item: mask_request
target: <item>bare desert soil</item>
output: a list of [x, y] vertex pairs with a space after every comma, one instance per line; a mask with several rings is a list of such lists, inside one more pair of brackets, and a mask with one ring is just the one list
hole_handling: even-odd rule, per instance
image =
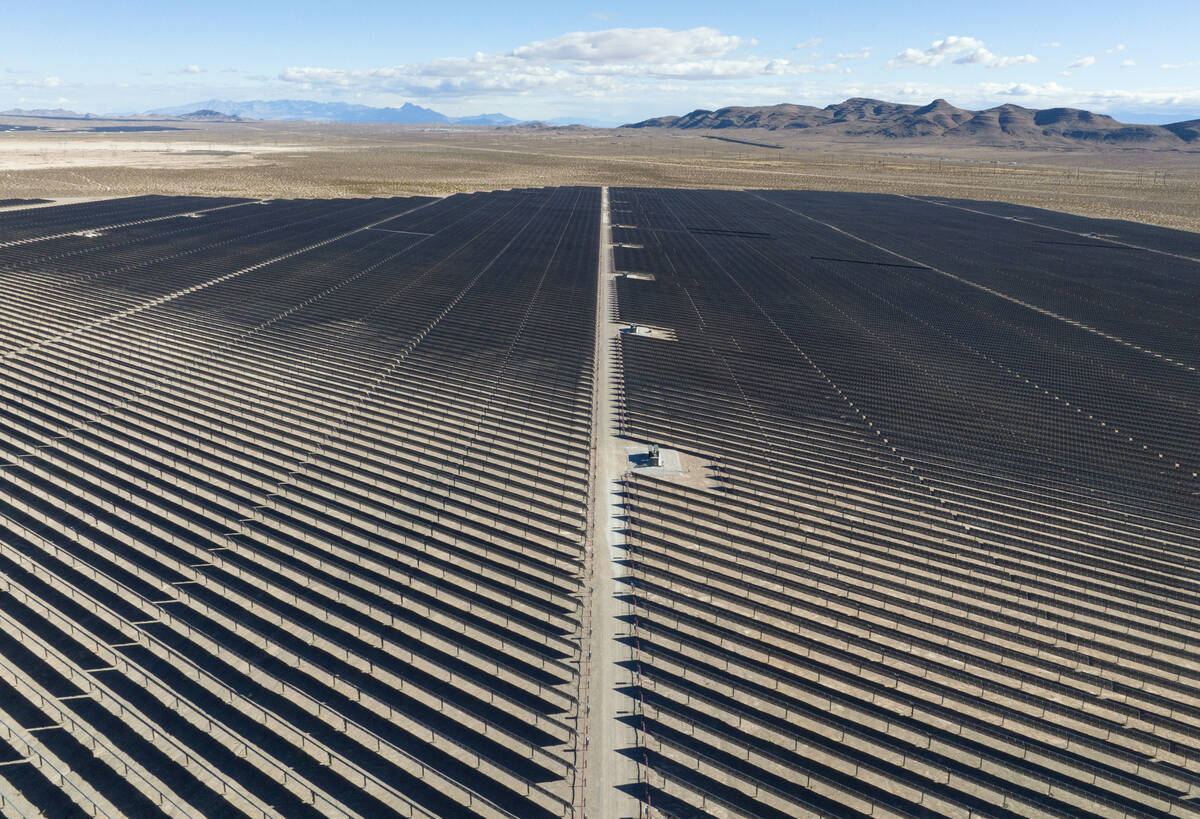
[[[43, 131], [0, 131], [0, 198], [25, 197], [83, 198], [154, 193], [283, 197], [348, 197], [448, 193], [543, 185], [628, 185], [722, 188], [793, 188], [931, 195], [1006, 201], [1093, 216], [1127, 219], [1200, 232], [1200, 150], [1020, 150], [904, 140], [833, 145], [778, 132], [688, 132], [557, 129], [432, 128], [388, 125], [325, 125], [306, 123], [169, 123], [176, 131], [122, 133], [66, 131], [115, 123], [0, 118], [0, 130], [6, 123], [64, 129]], [[717, 135], [769, 142], [782, 148], [759, 147], [708, 138]]]

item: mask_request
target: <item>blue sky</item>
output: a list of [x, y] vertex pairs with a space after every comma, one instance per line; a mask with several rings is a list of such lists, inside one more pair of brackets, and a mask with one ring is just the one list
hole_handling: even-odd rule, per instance
[[195, 0], [191, 2], [85, 2], [4, 0], [0, 14], [0, 108], [62, 107], [99, 112], [129, 112], [208, 99], [321, 99], [394, 106], [409, 101], [455, 115], [497, 111], [522, 118], [573, 116], [618, 121], [732, 104], [798, 103], [824, 105], [855, 95], [922, 103], [941, 96], [965, 108], [1010, 102], [1033, 107], [1069, 105], [1112, 113], [1157, 115], [1156, 120], [1200, 117], [1200, 0], [1158, 0], [1154, 2], [998, 2], [913, 0], [897, 2], [614, 2], [548, 4], [518, 0], [436, 3]]

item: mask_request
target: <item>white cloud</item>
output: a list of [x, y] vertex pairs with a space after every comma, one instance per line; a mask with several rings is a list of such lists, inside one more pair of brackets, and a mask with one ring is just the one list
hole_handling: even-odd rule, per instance
[[837, 53], [834, 57], [835, 60], [847, 60], [870, 59], [872, 48], [868, 46], [869, 47], [863, 47], [859, 52], [841, 53]]
[[1029, 97], [1051, 97], [1060, 96], [1065, 89], [1056, 82], [1051, 82], [1040, 84], [1018, 83], [1009, 85], [991, 84], [992, 92], [995, 96]]
[[1046, 48], [1057, 48], [1061, 47], [1061, 42], [1046, 42], [1041, 45]]
[[805, 50], [815, 48], [819, 46], [823, 43], [823, 38], [818, 37], [808, 39], [796, 44], [795, 48], [798, 50]]
[[1001, 68], [1036, 63], [1039, 59], [1031, 54], [1012, 56], [998, 56], [987, 49], [984, 42], [974, 37], [960, 36], [951, 36], [935, 41], [927, 48], [923, 50], [908, 48], [898, 54], [886, 64], [884, 68], [895, 68], [907, 66], [934, 67], [941, 65], [949, 58], [953, 58], [953, 63], [960, 65], [983, 65], [990, 68]]
[[428, 63], [362, 70], [351, 70], [316, 67], [291, 67], [282, 72], [279, 79], [305, 86], [402, 94], [421, 97], [509, 94], [527, 95], [541, 90], [600, 97], [608, 91], [657, 80], [705, 81], [760, 78], [815, 74], [845, 73], [849, 70], [835, 64], [813, 65], [786, 60], [754, 57], [662, 63], [623, 63], [588, 65], [514, 65], [512, 59], [483, 57], [464, 60], [443, 59]]
[[18, 79], [8, 84], [15, 87], [50, 88], [57, 88], [63, 85], [62, 79], [56, 76], [47, 76], [40, 79]]
[[1163, 69], [1170, 70], [1185, 69], [1200, 66], [1200, 61], [1191, 61], [1183, 63], [1164, 63], [1159, 66]]
[[1124, 59], [1120, 64], [1121, 67], [1132, 67], [1137, 65], [1136, 61], [1131, 59]]
[[1034, 64], [1038, 62], [1038, 58], [1031, 54], [1008, 56], [1000, 56], [990, 55], [986, 50], [971, 56], [970, 60], [964, 57], [954, 61], [958, 63], [982, 63], [990, 68], [1005, 68], [1014, 66]]
[[685, 79], [742, 78], [814, 74], [848, 73], [849, 69], [833, 64], [815, 65], [807, 63], [799, 63], [783, 59], [771, 59], [750, 56], [738, 59], [699, 60], [668, 63], [611, 64], [579, 67], [573, 73], [579, 76], [620, 76], [634, 78], [662, 78]]
[[615, 29], [593, 32], [572, 32], [549, 40], [536, 42], [513, 49], [506, 56], [542, 63], [561, 62], [611, 63], [616, 62], [669, 62], [688, 59], [721, 57], [741, 47], [755, 44], [755, 41], [724, 34], [713, 28], [700, 27], [689, 30], [673, 31], [665, 28]]
[[1200, 89], [1149, 89], [1145, 90], [1107, 89], [1084, 90], [1065, 87], [1055, 82], [1049, 82], [1042, 84], [1016, 84], [982, 83], [976, 87], [976, 93], [986, 99], [1009, 97], [1021, 98], [1021, 104], [1031, 107], [1076, 107], [1094, 110], [1118, 110], [1135, 106], [1146, 109], [1193, 109], [1200, 105]]
[[[1068, 68], [1088, 68], [1096, 64], [1097, 60], [1097, 56], [1093, 55], [1080, 57], [1068, 65]], [[1122, 44], [1118, 44], [1113, 47], [1105, 50], [1101, 53], [1108, 55], [1118, 53], [1126, 50], [1126, 45]], [[1134, 65], [1133, 61], [1126, 60], [1120, 64], [1126, 66]]]
[[313, 66], [288, 67], [278, 79], [310, 88], [398, 94], [426, 98], [442, 96], [525, 95], [548, 92], [594, 96], [663, 81], [711, 81], [847, 73], [849, 69], [833, 63], [822, 64], [732, 53], [755, 42], [704, 27], [681, 32], [652, 28], [573, 33], [498, 53], [436, 59], [428, 62], [367, 69], [348, 69]]

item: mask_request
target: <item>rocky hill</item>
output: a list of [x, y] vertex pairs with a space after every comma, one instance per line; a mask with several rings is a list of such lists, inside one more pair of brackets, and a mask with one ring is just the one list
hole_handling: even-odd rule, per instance
[[1073, 108], [1031, 109], [1009, 104], [978, 111], [961, 109], [940, 98], [924, 106], [855, 98], [822, 108], [789, 104], [761, 107], [727, 107], [715, 111], [697, 110], [682, 116], [656, 118], [621, 126], [627, 128], [738, 129], [752, 128], [844, 138], [870, 139], [941, 138], [965, 143], [1011, 147], [1054, 147], [1084, 143], [1125, 147], [1178, 148], [1200, 141], [1200, 120], [1163, 125], [1124, 124], [1106, 115]]
[[179, 116], [178, 119], [189, 121], [232, 122], [240, 122], [244, 121], [243, 117], [236, 115], [227, 114], [211, 109], [200, 109]]
[[1200, 140], [1200, 119], [1197, 119], [1188, 121], [1169, 124], [1164, 127], [1170, 130], [1186, 142], [1192, 142]]

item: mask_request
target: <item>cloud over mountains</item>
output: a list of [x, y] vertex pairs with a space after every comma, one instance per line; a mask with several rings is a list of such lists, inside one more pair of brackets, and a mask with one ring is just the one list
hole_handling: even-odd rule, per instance
[[817, 63], [810, 60], [758, 56], [748, 51], [758, 43], [753, 39], [725, 34], [709, 26], [677, 31], [664, 28], [616, 29], [588, 32], [578, 31], [501, 52], [366, 69], [349, 69], [318, 67], [288, 67], [278, 79], [315, 88], [326, 87], [427, 96], [496, 93], [526, 94], [545, 89], [577, 94], [601, 94], [649, 81], [734, 79], [844, 73], [848, 70], [835, 62]]
[[991, 68], [1001, 68], [1038, 63], [1038, 58], [1032, 54], [1009, 56], [999, 56], [990, 51], [982, 40], [968, 36], [950, 36], [935, 41], [927, 48], [923, 50], [908, 48], [898, 54], [887, 63], [885, 67], [894, 68], [909, 66], [936, 67], [950, 59], [954, 65], [981, 65]]

